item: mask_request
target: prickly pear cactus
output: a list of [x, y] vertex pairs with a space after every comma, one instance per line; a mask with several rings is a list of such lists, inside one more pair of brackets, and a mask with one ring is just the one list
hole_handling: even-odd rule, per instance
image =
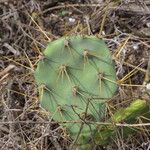
[[49, 43], [48, 46], [44, 52], [43, 57], [39, 62], [37, 68], [35, 72], [35, 77], [39, 87], [40, 98], [41, 106], [51, 113], [51, 118], [57, 121], [61, 122], [73, 139], [81, 138], [84, 142], [89, 140], [87, 137], [91, 136], [96, 128], [94, 124], [89, 122], [101, 121], [105, 114], [105, 104], [107, 100], [113, 96], [117, 88], [116, 81], [116, 75], [113, 61], [111, 60], [111, 56], [109, 51], [103, 40], [93, 37], [89, 36], [84, 37], [80, 36], [71, 36], [69, 37], [64, 37], [57, 40]]

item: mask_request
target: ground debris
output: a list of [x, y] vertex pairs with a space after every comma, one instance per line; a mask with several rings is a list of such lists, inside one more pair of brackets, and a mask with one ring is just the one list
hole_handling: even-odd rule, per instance
[[[53, 150], [60, 149], [64, 150], [68, 148], [72, 141], [70, 138], [66, 137], [64, 129], [52, 120], [49, 122], [48, 113], [40, 107], [37, 89], [34, 79], [33, 72], [39, 59], [49, 40], [53, 40], [63, 36], [75, 34], [85, 35], [90, 34], [104, 39], [106, 42], [112, 53], [113, 58], [116, 63], [117, 79], [128, 86], [119, 86], [118, 93], [110, 102], [116, 110], [129, 104], [134, 99], [142, 97], [145, 97], [143, 90], [145, 88], [144, 81], [149, 89], [149, 78], [147, 78], [148, 62], [150, 54], [150, 29], [149, 25], [150, 21], [150, 0], [115, 0], [117, 1], [109, 0], [109, 6], [106, 0], [77, 0], [79, 1], [71, 0], [18, 0], [0, 0], [0, 83], [0, 140], [0, 149], [6, 150], [11, 149], [38, 149], [49, 149]], [[137, 149], [139, 148], [148, 149], [149, 134], [147, 128], [143, 127], [137, 135], [132, 135], [126, 139], [123, 139], [121, 130], [118, 131], [117, 140], [107, 146], [99, 147], [102, 149]], [[144, 99], [149, 100], [149, 95]], [[105, 120], [110, 116], [106, 116]], [[132, 87], [131, 85], [137, 85]]]

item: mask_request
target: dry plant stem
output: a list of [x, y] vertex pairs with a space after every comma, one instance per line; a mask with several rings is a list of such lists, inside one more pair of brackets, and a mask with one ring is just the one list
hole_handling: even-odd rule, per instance
[[130, 34], [129, 37], [127, 37], [125, 41], [117, 51], [117, 55], [116, 53], [114, 57], [116, 57], [116, 60], [118, 58], [125, 47], [130, 38]]
[[85, 20], [87, 25], [88, 31], [88, 35], [91, 35], [92, 33], [90, 26], [89, 20], [89, 16], [85, 16]]
[[31, 36], [23, 29], [21, 25], [19, 25], [20, 28], [25, 36], [29, 37], [33, 42], [35, 42], [42, 47], [45, 48], [45, 47], [42, 43], [38, 42], [35, 38]]
[[[44, 122], [40, 121], [42, 122], [35, 121], [37, 122], [31, 121], [8, 121], [4, 122], [0, 122], [0, 124], [15, 124], [19, 123], [28, 124], [55, 124], [57, 123], [53, 121], [42, 121]], [[150, 123], [145, 123], [135, 124], [121, 123], [113, 123], [113, 125], [120, 127], [137, 127], [146, 126], [150, 126]], [[94, 122], [86, 121], [87, 125], [89, 122], [89, 124], [104, 125], [112, 125], [112, 123], [104, 122]], [[56, 122], [58, 123], [77, 123], [81, 124], [83, 122], [79, 121], [65, 121], [63, 122]]]
[[31, 14], [28, 14], [31, 19], [36, 26], [38, 27], [41, 32], [42, 33], [43, 33], [45, 37], [46, 37], [48, 41], [52, 41], [51, 40], [47, 35], [45, 32], [44, 30], [43, 32], [43, 30], [36, 22], [33, 18], [33, 17], [29, 15]]
[[145, 82], [150, 82], [150, 56], [149, 58], [148, 65], [145, 78]]
[[14, 62], [14, 63], [27, 69], [31, 71], [35, 71], [33, 70], [32, 69], [32, 68], [26, 66], [18, 62], [16, 62], [16, 61], [5, 56], [2, 57], [5, 58], [10, 61]]
[[[79, 131], [71, 146], [70, 149], [75, 145], [79, 137], [79, 136], [81, 133], [84, 123], [85, 123], [87, 122], [81, 118], [81, 120], [83, 120], [83, 122], [81, 124], [80, 130]], [[87, 115], [88, 108], [90, 101], [88, 99], [87, 105], [85, 109], [85, 119]], [[80, 119], [80, 114], [79, 117]], [[74, 111], [75, 111], [75, 110], [74, 109]], [[78, 113], [77, 114], [78, 116]]]
[[109, 6], [107, 4], [106, 9], [103, 16], [102, 22], [100, 26], [100, 30], [98, 34], [99, 37], [102, 37], [102, 33], [104, 26], [105, 22], [108, 12], [108, 10]]
[[8, 43], [4, 43], [3, 46], [10, 50], [15, 56], [21, 55], [20, 54], [20, 52], [16, 50], [10, 45]]
[[[102, 7], [103, 4], [101, 3], [99, 4], [69, 4], [65, 5], [65, 4], [58, 6], [52, 7], [45, 10], [44, 10], [42, 14], [44, 14], [48, 12], [49, 11], [55, 10], [63, 8], [78, 7], [97, 7], [95, 8], [100, 7]], [[110, 6], [109, 9], [115, 9], [115, 7], [116, 9], [115, 4], [117, 5], [117, 2], [109, 2], [109, 6]], [[106, 2], [105, 6], [107, 6], [108, 4], [108, 2]]]
[[[124, 61], [123, 64], [127, 65], [128, 66], [133, 68], [137, 68], [138, 70], [143, 72], [146, 73], [146, 70], [142, 68], [135, 66], [129, 63]], [[119, 62], [119, 60], [115, 58], [113, 59], [117, 62]]]
[[33, 66], [32, 62], [26, 52], [24, 50], [24, 53], [29, 63], [30, 68], [33, 70], [34, 70], [34, 66]]
[[66, 5], [63, 5], [57, 6], [50, 8], [49, 8], [44, 11], [43, 10], [43, 14], [48, 12], [49, 11], [50, 11], [63, 8], [76, 7], [101, 7], [101, 5], [99, 4], [70, 4]]
[[9, 66], [4, 69], [4, 70], [0, 72], [0, 77], [3, 76], [9, 72], [16, 67], [15, 66], [15, 65], [10, 64]]
[[143, 60], [139, 65], [131, 71], [121, 79], [120, 78], [119, 82], [122, 83], [128, 79], [133, 75], [138, 72], [138, 71], [137, 67], [138, 67], [143, 64]]
[[8, 90], [12, 92], [20, 95], [25, 96], [34, 100], [38, 101], [38, 98], [36, 97], [32, 97], [34, 96], [27, 95], [24, 93], [19, 92], [11, 89], [5, 88]]
[[9, 76], [9, 73], [5, 74], [1, 79], [0, 77], [0, 83], [6, 78]]

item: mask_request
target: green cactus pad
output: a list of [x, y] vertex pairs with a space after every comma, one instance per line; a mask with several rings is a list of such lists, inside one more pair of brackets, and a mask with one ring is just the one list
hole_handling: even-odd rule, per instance
[[88, 36], [84, 37], [80, 36], [72, 36], [68, 37], [64, 37], [57, 40], [49, 43], [43, 55], [43, 59], [39, 61], [37, 68], [35, 72], [35, 77], [39, 87], [40, 98], [41, 106], [51, 113], [51, 118], [62, 123], [63, 121], [62, 125], [67, 128], [70, 135], [74, 138], [78, 135], [80, 130], [80, 138], [83, 139], [91, 134], [95, 128], [95, 126], [91, 124], [87, 124], [86, 121], [100, 121], [104, 117], [105, 113], [105, 104], [107, 100], [113, 96], [117, 88], [116, 79], [116, 75], [115, 70], [114, 63], [111, 58], [110, 52], [103, 40], [97, 38], [93, 36]]

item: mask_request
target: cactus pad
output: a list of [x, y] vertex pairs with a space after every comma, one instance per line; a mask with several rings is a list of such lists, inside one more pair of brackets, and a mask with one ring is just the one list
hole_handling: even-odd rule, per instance
[[91, 131], [94, 131], [95, 127], [94, 125], [86, 122], [88, 121], [92, 122], [99, 121], [104, 117], [105, 113], [105, 104], [107, 100], [113, 96], [117, 88], [116, 81], [116, 75], [113, 61], [111, 60], [111, 56], [109, 50], [105, 44], [104, 41], [95, 37], [88, 36], [84, 37], [80, 36], [72, 36], [68, 37], [64, 37], [57, 40], [49, 43], [45, 51], [44, 52], [43, 57], [39, 62], [37, 68], [35, 72], [35, 77], [39, 87], [40, 98], [41, 106], [51, 113], [51, 118], [57, 121], [62, 122], [62, 124], [67, 130], [70, 135], [74, 138], [79, 135], [83, 139], [88, 136], [91, 135]]

